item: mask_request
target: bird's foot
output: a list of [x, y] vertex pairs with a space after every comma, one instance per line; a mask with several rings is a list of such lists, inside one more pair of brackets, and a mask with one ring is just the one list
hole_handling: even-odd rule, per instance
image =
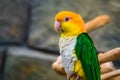
[[69, 80], [74, 76], [76, 76], [76, 73], [75, 72], [71, 72], [68, 76], [68, 80]]
[[78, 73], [72, 72], [68, 75], [68, 80], [69, 80], [73, 77], [75, 77], [75, 80], [81, 80], [80, 76], [78, 75], [76, 74]]
[[76, 80], [81, 80], [80, 76], [78, 74], [76, 77]]

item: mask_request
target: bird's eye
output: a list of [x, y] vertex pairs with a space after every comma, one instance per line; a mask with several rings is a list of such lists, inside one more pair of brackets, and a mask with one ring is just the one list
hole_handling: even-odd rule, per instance
[[67, 17], [63, 20], [65, 21], [69, 21], [71, 19]]

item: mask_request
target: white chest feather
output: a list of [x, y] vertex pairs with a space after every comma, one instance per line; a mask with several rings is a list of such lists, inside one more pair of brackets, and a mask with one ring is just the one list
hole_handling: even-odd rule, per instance
[[67, 38], [60, 38], [59, 44], [60, 52], [60, 53], [62, 57], [62, 64], [64, 68], [67, 73], [71, 72], [74, 68], [74, 63], [77, 59], [73, 54], [75, 53], [74, 50], [76, 42], [76, 37], [71, 37]]

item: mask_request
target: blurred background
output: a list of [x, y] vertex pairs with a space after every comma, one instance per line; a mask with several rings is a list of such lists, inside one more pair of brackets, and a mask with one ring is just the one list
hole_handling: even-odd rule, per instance
[[[90, 33], [89, 34], [93, 40], [98, 51], [101, 52], [105, 52], [111, 49], [118, 47], [120, 47], [120, 0], [97, 0], [99, 1], [93, 0], [0, 0], [0, 76], [1, 80], [65, 80], [67, 79], [61, 76], [60, 76], [53, 71], [51, 67], [52, 62], [55, 61], [59, 53], [57, 44], [59, 39], [59, 33], [58, 33], [53, 30], [54, 18], [57, 12], [64, 10], [67, 10], [74, 11], [80, 14], [86, 22], [100, 15], [106, 14], [110, 16], [111, 20], [109, 24], [105, 25], [105, 27], [101, 28]], [[114, 64], [116, 68], [120, 68], [120, 62], [118, 61], [114, 61]]]

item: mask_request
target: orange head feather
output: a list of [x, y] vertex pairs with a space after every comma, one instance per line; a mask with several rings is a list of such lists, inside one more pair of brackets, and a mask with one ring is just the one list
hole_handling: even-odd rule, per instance
[[80, 15], [76, 13], [68, 11], [62, 11], [58, 13], [55, 17], [55, 22], [54, 26], [55, 30], [58, 30], [56, 31], [60, 30], [63, 36], [76, 36], [80, 34], [81, 33], [86, 32], [84, 25], [84, 22]]

